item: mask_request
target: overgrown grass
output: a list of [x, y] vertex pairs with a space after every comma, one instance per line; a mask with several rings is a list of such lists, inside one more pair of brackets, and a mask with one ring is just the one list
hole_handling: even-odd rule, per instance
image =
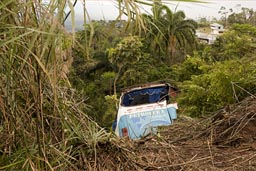
[[67, 76], [68, 69], [72, 61], [71, 50], [74, 41], [72, 34], [65, 31], [63, 25], [65, 1], [56, 0], [52, 0], [45, 6], [40, 0], [32, 1], [2, 0], [0, 3], [0, 154], [0, 170], [77, 170], [81, 154], [80, 149], [86, 149], [89, 154], [91, 149], [96, 157], [96, 147], [97, 142], [108, 138], [108, 134], [104, 131], [84, 113], [80, 110], [87, 108], [86, 104], [77, 96], [75, 91], [70, 85]]

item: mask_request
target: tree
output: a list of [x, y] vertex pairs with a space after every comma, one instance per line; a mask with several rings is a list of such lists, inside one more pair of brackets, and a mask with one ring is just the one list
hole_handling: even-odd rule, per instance
[[197, 27], [197, 23], [194, 20], [186, 19], [185, 13], [182, 11], [172, 12], [169, 7], [160, 3], [157, 0], [152, 7], [153, 15], [144, 15], [144, 20], [146, 24], [145, 24], [148, 29], [147, 31], [146, 38], [149, 38], [150, 44], [152, 48], [158, 52], [158, 56], [162, 52], [164, 52], [164, 56], [168, 59], [169, 64], [174, 63], [175, 56], [177, 50], [181, 50], [183, 46], [184, 47], [190, 47], [194, 45], [195, 39], [195, 32]]
[[146, 31], [145, 36], [145, 40], [147, 40], [148, 45], [149, 49], [153, 49], [152, 53], [157, 56], [159, 57], [164, 56], [161, 54], [164, 54], [166, 47], [163, 46], [165, 45], [163, 42], [164, 34], [162, 28], [163, 28], [162, 24], [164, 24], [160, 22], [162, 17], [162, 11], [161, 9], [163, 5], [162, 4], [160, 0], [155, 0], [152, 7], [152, 16], [150, 13], [149, 15], [145, 14], [142, 15], [142, 18], [145, 25]]
[[167, 29], [165, 33], [166, 41], [167, 39], [166, 43], [168, 46], [167, 53], [168, 51], [170, 55], [171, 53], [171, 60], [169, 60], [170, 64], [174, 63], [176, 50], [182, 47], [191, 47], [194, 45], [195, 41], [195, 34], [197, 26], [197, 24], [194, 20], [186, 19], [184, 18], [186, 17], [184, 12], [183, 11], [179, 11], [175, 13], [168, 9], [166, 9], [165, 20], [166, 29]]
[[119, 77], [123, 68], [128, 65], [132, 64], [138, 61], [142, 54], [142, 53], [141, 49], [143, 44], [142, 43], [139, 37], [135, 36], [131, 36], [124, 38], [120, 43], [119, 42], [115, 48], [113, 48], [109, 49], [108, 58], [109, 56], [109, 61], [117, 67], [117, 74], [114, 80], [114, 95], [116, 95], [116, 84]]
[[242, 7], [241, 10], [241, 12], [237, 13], [232, 13], [232, 14], [228, 16], [227, 20], [229, 24], [236, 24], [234, 23], [243, 24], [250, 24], [255, 26], [256, 22], [256, 14], [253, 10], [253, 9], [246, 8]]
[[82, 51], [84, 50], [90, 57], [91, 51], [95, 51], [100, 48], [103, 47], [104, 49], [104, 46], [100, 46], [97, 44], [103, 44], [105, 39], [107, 38], [106, 33], [105, 33], [103, 28], [105, 23], [97, 22], [98, 21], [94, 21], [89, 24], [86, 24], [85, 29], [87, 30], [83, 30], [76, 32], [77, 36], [76, 36], [79, 43], [79, 45], [77, 45], [77, 48], [83, 48], [81, 49]]
[[223, 20], [224, 24], [224, 26], [227, 26], [227, 20], [229, 13], [232, 13], [233, 11], [233, 9], [232, 8], [228, 9], [226, 7], [222, 6], [221, 7], [218, 13], [222, 15], [221, 19]]

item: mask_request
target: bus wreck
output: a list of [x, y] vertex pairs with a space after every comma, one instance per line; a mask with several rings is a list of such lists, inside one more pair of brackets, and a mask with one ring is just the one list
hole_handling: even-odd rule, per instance
[[177, 118], [176, 110], [178, 110], [177, 103], [169, 103], [176, 95], [179, 90], [167, 83], [151, 83], [129, 88], [122, 90], [120, 98], [119, 106], [115, 122], [113, 124], [113, 129], [116, 135], [120, 137], [128, 137], [131, 139], [139, 139], [151, 133], [157, 133], [157, 126], [164, 126], [173, 124], [173, 120]]

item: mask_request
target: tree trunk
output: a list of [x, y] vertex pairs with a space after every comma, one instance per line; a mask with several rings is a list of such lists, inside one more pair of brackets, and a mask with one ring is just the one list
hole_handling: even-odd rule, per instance
[[170, 38], [170, 42], [169, 46], [171, 55], [169, 61], [169, 65], [172, 65], [174, 63], [175, 55], [175, 43], [176, 43], [174, 35], [171, 35]]
[[[118, 79], [121, 72], [122, 66], [120, 66], [118, 70], [118, 72], [114, 80], [114, 96], [117, 97], [116, 88], [116, 84]], [[118, 105], [116, 101], [116, 109], [118, 109]]]

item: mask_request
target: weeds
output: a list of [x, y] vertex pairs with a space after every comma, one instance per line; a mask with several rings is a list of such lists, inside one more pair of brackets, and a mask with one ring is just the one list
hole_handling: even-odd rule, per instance
[[64, 17], [64, 9], [66, 5], [66, 1], [52, 0], [46, 5], [39, 0], [34, 1], [30, 0], [26, 1], [6, 0], [0, 1], [0, 151], [1, 155], [0, 160], [0, 169], [11, 170], [58, 170], [77, 169], [77, 156], [80, 154], [79, 149], [81, 145], [94, 150], [96, 155], [96, 143], [106, 138], [107, 134], [81, 110], [81, 108], [87, 109], [86, 103], [79, 103], [77, 94], [70, 86], [67, 76], [68, 68], [72, 62], [71, 49], [74, 36], [66, 31], [62, 25]]

